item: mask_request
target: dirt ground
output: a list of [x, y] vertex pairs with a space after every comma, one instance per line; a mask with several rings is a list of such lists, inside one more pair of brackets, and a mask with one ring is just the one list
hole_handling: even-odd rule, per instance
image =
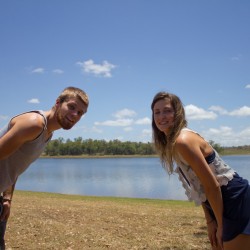
[[6, 249], [21, 249], [25, 250], [34, 249], [57, 249], [61, 250], [102, 249], [123, 250], [138, 249], [161, 250], [184, 249], [201, 250], [210, 249], [209, 246], [203, 213], [201, 207], [195, 207], [193, 203], [187, 202], [164, 201], [156, 200], [111, 198], [62, 195], [43, 193], [24, 192], [16, 191], [13, 200], [11, 214], [8, 225], [6, 235]]

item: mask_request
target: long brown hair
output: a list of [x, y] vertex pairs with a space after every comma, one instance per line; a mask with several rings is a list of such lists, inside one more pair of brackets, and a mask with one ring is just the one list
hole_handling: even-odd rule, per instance
[[[175, 155], [174, 148], [175, 142], [182, 129], [187, 126], [187, 121], [185, 117], [185, 111], [182, 103], [179, 97], [173, 94], [166, 92], [158, 92], [154, 97], [151, 105], [152, 115], [152, 128], [153, 132], [152, 137], [155, 148], [161, 160], [162, 166], [166, 169], [169, 174], [172, 174], [174, 170], [174, 162], [178, 156]], [[155, 103], [161, 100], [165, 100], [165, 99], [169, 100], [172, 107], [174, 111], [174, 125], [170, 131], [167, 135], [158, 129], [155, 123], [154, 118], [154, 113], [153, 111]]]

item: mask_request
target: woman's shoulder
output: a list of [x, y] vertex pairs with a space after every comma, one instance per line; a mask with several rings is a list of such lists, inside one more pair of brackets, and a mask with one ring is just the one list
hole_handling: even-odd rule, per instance
[[189, 151], [193, 151], [194, 148], [200, 148], [202, 144], [203, 145], [205, 140], [196, 132], [187, 128], [183, 129], [182, 129], [176, 140], [175, 144], [175, 148], [179, 151], [184, 151], [182, 150]]
[[200, 137], [198, 133], [188, 128], [183, 128], [180, 132], [180, 133], [177, 138], [176, 142], [179, 143], [188, 143], [193, 140], [198, 137]]
[[193, 140], [198, 139], [196, 140], [206, 141], [203, 136], [196, 131], [193, 130], [185, 127], [185, 128], [182, 129], [178, 137], [179, 140], [180, 138], [180, 141], [186, 141]]

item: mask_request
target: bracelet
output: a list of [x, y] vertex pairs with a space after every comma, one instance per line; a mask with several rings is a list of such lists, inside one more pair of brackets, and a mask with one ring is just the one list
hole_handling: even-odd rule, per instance
[[207, 225], [214, 221], [214, 219], [212, 219], [206, 223]]
[[4, 202], [8, 201], [10, 204], [11, 200], [12, 199], [4, 198], [3, 198], [3, 202]]

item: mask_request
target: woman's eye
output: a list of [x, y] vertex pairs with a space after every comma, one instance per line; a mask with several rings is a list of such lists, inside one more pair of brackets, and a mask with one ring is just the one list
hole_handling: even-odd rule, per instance
[[173, 112], [174, 111], [170, 109], [166, 109], [165, 111], [164, 109], [164, 113], [169, 114]]

